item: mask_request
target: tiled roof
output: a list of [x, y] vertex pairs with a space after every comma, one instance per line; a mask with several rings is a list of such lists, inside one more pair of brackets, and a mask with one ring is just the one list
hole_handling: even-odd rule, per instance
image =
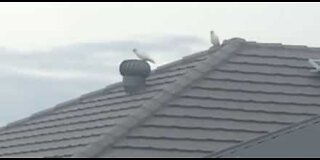
[[133, 95], [129, 95], [125, 93], [120, 83], [115, 84], [64, 103], [50, 109], [38, 113], [0, 129], [0, 157], [96, 157], [221, 157], [231, 152], [248, 147], [296, 129], [306, 124], [317, 123], [320, 112], [320, 75], [310, 71], [311, 67], [308, 63], [308, 58], [320, 58], [320, 49], [289, 45], [248, 42], [242, 39], [235, 38], [225, 41], [221, 47], [216, 47], [184, 58], [180, 60], [156, 69], [147, 80], [147, 87], [141, 92]]

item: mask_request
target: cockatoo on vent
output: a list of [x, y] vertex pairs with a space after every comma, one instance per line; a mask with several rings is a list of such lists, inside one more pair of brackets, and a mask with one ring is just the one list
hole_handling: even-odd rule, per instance
[[133, 50], [133, 51], [138, 58], [144, 61], [148, 61], [155, 64], [155, 61], [147, 54], [143, 52], [138, 51], [135, 47]]
[[220, 44], [218, 36], [213, 32], [215, 31], [211, 31], [210, 34], [211, 38], [210, 36], [211, 40], [211, 42], [213, 46], [219, 46]]

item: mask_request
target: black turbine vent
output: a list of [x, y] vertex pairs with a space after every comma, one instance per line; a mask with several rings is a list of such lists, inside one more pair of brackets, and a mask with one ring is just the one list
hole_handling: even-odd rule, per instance
[[142, 60], [130, 59], [132, 60], [124, 60], [120, 65], [120, 69], [119, 67], [120, 72], [123, 77], [123, 85], [126, 91], [127, 92], [131, 94], [136, 92], [144, 88], [145, 84], [145, 80], [149, 75], [151, 71], [150, 65], [146, 62]]
[[146, 62], [141, 60], [124, 60], [120, 65], [120, 72], [122, 76], [138, 76], [145, 77], [149, 76], [149, 75], [151, 71], [150, 65]]

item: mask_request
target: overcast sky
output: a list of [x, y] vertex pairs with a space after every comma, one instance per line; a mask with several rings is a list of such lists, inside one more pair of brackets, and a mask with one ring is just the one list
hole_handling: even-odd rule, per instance
[[0, 126], [27, 116], [35, 112], [54, 106], [54, 105], [121, 80], [121, 76], [118, 73], [118, 66], [123, 59], [135, 58], [131, 51], [135, 47], [149, 53], [160, 65], [180, 58], [198, 51], [210, 48], [209, 37], [210, 30], [214, 30], [222, 40], [237, 37], [252, 41], [304, 45], [320, 47], [320, 3], [184, 3], [51, 3], [0, 3], [0, 115]]

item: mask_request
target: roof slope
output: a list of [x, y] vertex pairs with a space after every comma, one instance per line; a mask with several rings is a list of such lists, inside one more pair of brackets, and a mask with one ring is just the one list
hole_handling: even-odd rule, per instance
[[[213, 67], [196, 81], [191, 84], [180, 94], [139, 126], [127, 133], [125, 137], [110, 146], [99, 156], [106, 157], [124, 157], [128, 156], [147, 157], [190, 157], [221, 156], [230, 149], [245, 143], [287, 128], [316, 117], [320, 112], [320, 79], [319, 74], [310, 72], [311, 68], [307, 61], [308, 58], [320, 58], [319, 49], [314, 49], [301, 46], [290, 46], [275, 44], [262, 44], [251, 42], [242, 42], [223, 63]], [[225, 50], [222, 54], [227, 54]]]
[[207, 52], [205, 51], [169, 64], [163, 66], [152, 72], [150, 76], [147, 78], [146, 87], [144, 91], [134, 95], [127, 95], [120, 83], [113, 84], [103, 89], [81, 96], [78, 98], [62, 103], [52, 108], [42, 111], [24, 119], [14, 122], [0, 129], [0, 157], [69, 157], [89, 144], [96, 141], [106, 133], [114, 130], [115, 126], [125, 120], [130, 115], [137, 113], [143, 104], [152, 99], [156, 95], [161, 93], [165, 87], [175, 82], [180, 77], [186, 74], [192, 68], [200, 62], [206, 59]]
[[224, 42], [221, 47], [215, 48], [186, 57], [181, 60], [156, 69], [148, 79], [146, 91], [130, 96], [125, 94], [120, 83], [105, 88], [39, 113], [10, 125], [0, 130], [0, 156], [24, 157], [28, 156], [37, 157], [151, 157], [221, 157], [240, 148], [244, 148], [263, 138], [294, 129], [298, 126], [312, 122], [316, 122], [320, 113], [320, 76], [316, 73], [308, 72], [311, 68], [307, 61], [308, 58], [320, 58], [320, 49], [277, 44], [267, 44], [243, 41], [245, 40], [236, 38]]

